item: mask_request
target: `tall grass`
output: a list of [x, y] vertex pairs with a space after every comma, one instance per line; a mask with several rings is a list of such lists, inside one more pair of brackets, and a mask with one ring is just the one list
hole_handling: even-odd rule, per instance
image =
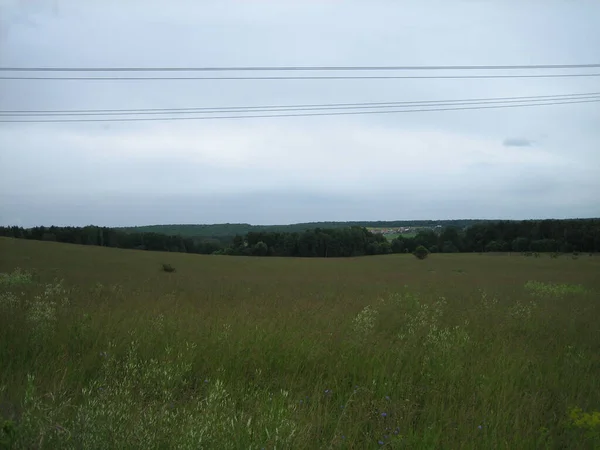
[[538, 259], [453, 255], [416, 261], [412, 255], [327, 261], [227, 258], [172, 255], [177, 272], [169, 275], [155, 269], [164, 255], [0, 239], [0, 271], [0, 380], [1, 448], [104, 448], [335, 449], [366, 448], [455, 449], [596, 448], [600, 447], [600, 351], [597, 259]]

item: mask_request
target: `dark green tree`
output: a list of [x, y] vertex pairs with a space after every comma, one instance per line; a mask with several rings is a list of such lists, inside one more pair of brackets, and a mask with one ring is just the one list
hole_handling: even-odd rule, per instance
[[425, 259], [428, 257], [429, 253], [428, 249], [425, 247], [421, 245], [420, 245], [413, 251], [414, 256], [421, 260]]
[[268, 249], [269, 251], [267, 244], [261, 241], [259, 241], [254, 245], [252, 249], [253, 251], [253, 255], [258, 256], [266, 256], [268, 253]]

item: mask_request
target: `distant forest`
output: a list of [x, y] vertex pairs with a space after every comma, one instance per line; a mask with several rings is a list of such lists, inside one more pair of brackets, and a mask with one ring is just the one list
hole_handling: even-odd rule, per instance
[[[412, 253], [420, 244], [433, 253], [484, 252], [600, 252], [600, 219], [573, 219], [569, 220], [490, 221], [453, 221], [459, 223], [472, 222], [463, 227], [435, 221], [389, 222], [360, 222], [371, 227], [400, 227], [404, 226], [423, 227], [414, 237], [397, 237], [390, 242], [383, 235], [369, 231], [363, 226], [350, 226], [351, 221], [337, 227], [304, 229], [308, 224], [291, 225], [283, 227], [299, 227], [299, 231], [280, 231], [275, 227], [252, 228], [244, 234], [230, 235], [172, 235], [144, 230], [157, 228], [143, 227], [123, 229], [90, 226], [84, 227], [37, 227], [26, 229], [19, 227], [0, 227], [0, 236], [18, 238], [131, 249], [208, 254], [252, 256], [333, 257], [345, 257], [397, 253]], [[205, 227], [221, 227], [221, 233], [229, 226], [250, 226], [250, 225], [206, 225]], [[445, 224], [442, 228], [425, 228], [429, 226], [434, 227], [439, 224]]]
[[318, 229], [333, 229], [357, 227], [372, 228], [428, 227], [432, 228], [438, 225], [445, 227], [451, 226], [462, 228], [478, 223], [489, 222], [485, 220], [466, 220], [441, 220], [437, 221], [427, 220], [399, 221], [362, 221], [340, 222], [312, 222], [287, 225], [265, 225], [233, 224], [188, 225], [184, 224], [178, 225], [158, 225], [116, 228], [116, 230], [134, 233], [150, 232], [171, 235], [179, 235], [185, 237], [232, 237], [238, 235], [245, 235], [251, 232], [269, 232], [290, 233]]

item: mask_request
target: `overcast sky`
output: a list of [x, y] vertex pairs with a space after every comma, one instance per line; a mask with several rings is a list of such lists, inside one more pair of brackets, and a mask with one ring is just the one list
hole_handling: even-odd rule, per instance
[[[600, 217], [600, 103], [553, 106], [398, 114], [162, 122], [0, 124], [0, 225], [96, 225], [119, 226], [148, 224], [246, 222], [256, 224], [279, 224], [311, 221], [476, 218], [530, 218]], [[155, 0], [0, 0], [0, 67], [107, 67], [383, 65], [461, 65], [580, 64], [600, 62], [600, 1], [445, 0], [245, 1]], [[583, 78], [254, 81], [48, 81], [0, 80], [0, 110], [168, 108], [438, 100], [600, 92], [600, 77]], [[571, 71], [592, 74], [593, 69]]]

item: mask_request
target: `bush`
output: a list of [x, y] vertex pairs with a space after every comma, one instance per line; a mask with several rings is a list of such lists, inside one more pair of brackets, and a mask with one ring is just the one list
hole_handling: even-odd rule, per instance
[[419, 245], [415, 250], [413, 253], [415, 257], [416, 257], [421, 260], [426, 259], [428, 256], [429, 252], [427, 248], [422, 245]]
[[176, 271], [174, 267], [169, 264], [163, 263], [162, 265], [162, 269], [163, 271], [168, 273], [172, 273]]
[[9, 287], [33, 284], [33, 277], [31, 273], [24, 271], [17, 267], [12, 273], [0, 273], [0, 287]]

